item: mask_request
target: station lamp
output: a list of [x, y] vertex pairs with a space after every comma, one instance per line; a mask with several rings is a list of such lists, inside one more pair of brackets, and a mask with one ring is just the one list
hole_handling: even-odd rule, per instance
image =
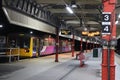
[[0, 25], [0, 28], [4, 27], [2, 26], [4, 25]]

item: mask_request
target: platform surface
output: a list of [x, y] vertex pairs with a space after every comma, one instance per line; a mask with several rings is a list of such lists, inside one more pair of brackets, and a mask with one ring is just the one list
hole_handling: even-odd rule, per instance
[[[85, 62], [85, 65], [82, 67], [80, 67], [80, 61], [75, 59], [75, 57], [71, 57], [71, 53], [60, 54], [59, 57], [59, 62], [54, 62], [55, 60], [55, 55], [44, 57], [30, 59], [20, 60], [19, 62], [5, 63], [0, 63], [0, 80], [101, 80], [101, 57], [95, 58], [92, 57], [92, 52], [88, 52], [86, 55], [87, 59]], [[116, 79], [114, 80], [120, 80], [120, 66], [117, 62], [119, 59], [117, 55], [116, 57]]]

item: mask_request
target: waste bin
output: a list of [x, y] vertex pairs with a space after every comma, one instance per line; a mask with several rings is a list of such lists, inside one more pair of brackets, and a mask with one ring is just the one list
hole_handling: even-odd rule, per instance
[[93, 57], [98, 57], [98, 49], [96, 48], [94, 49], [93, 50]]

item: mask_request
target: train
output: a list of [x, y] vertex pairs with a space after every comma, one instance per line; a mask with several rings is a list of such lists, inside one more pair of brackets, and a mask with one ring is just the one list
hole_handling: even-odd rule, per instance
[[[14, 48], [19, 48], [20, 52], [20, 57], [36, 57], [48, 55], [55, 54], [56, 52], [56, 46], [55, 37], [49, 34], [45, 34], [42, 36], [35, 36], [28, 34], [17, 33], [13, 34], [9, 34], [7, 37], [7, 39], [6, 44], [7, 42], [7, 47]], [[59, 42], [59, 53], [68, 52], [72, 51], [71, 50], [71, 40], [67, 39], [61, 39]], [[16, 51], [18, 50], [13, 49], [12, 54], [16, 54], [17, 53]]]

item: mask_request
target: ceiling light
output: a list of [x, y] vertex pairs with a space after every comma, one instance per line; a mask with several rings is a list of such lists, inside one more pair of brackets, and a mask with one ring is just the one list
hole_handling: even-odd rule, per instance
[[118, 18], [120, 18], [120, 14], [119, 13]]
[[116, 21], [115, 24], [118, 24], [119, 21]]
[[71, 6], [72, 8], [76, 8], [77, 7], [76, 2], [77, 1], [73, 0], [71, 2]]
[[4, 25], [0, 25], [0, 28], [4, 27], [2, 26]]
[[72, 4], [71, 6], [72, 8], [76, 8], [78, 6], [76, 4]]
[[85, 26], [84, 29], [84, 31], [87, 31], [88, 30]]
[[68, 6], [66, 6], [66, 10], [67, 9], [69, 13], [73, 14], [73, 13], [72, 9]]
[[30, 34], [33, 34], [32, 30], [31, 32], [30, 30]]

